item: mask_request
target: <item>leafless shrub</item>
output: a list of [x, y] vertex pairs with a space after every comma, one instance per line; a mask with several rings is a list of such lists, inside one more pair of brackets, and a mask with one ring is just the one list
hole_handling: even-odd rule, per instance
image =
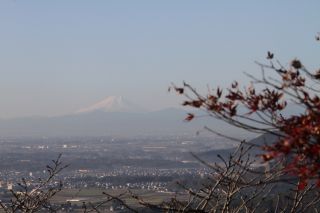
[[47, 212], [55, 212], [59, 209], [53, 206], [50, 201], [56, 194], [62, 190], [63, 185], [61, 180], [56, 180], [57, 175], [64, 169], [69, 165], [62, 164], [61, 159], [61, 153], [56, 160], [52, 160], [51, 164], [46, 166], [48, 174], [47, 178], [42, 179], [40, 178], [32, 183], [23, 178], [18, 185], [18, 189], [11, 189], [10, 192], [12, 196], [11, 201], [7, 202], [0, 201], [0, 206], [3, 211], [7, 213], [22, 212], [26, 212], [30, 213], [37, 212], [41, 210], [45, 210]]

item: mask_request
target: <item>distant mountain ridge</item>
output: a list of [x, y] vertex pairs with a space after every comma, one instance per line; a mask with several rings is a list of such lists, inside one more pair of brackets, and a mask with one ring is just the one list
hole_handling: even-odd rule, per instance
[[80, 109], [73, 113], [67, 115], [50, 117], [31, 117], [8, 119], [0, 120], [0, 136], [8, 137], [41, 136], [96, 136], [119, 135], [127, 136], [148, 135], [186, 135], [194, 135], [206, 125], [220, 131], [228, 131], [233, 133], [236, 129], [214, 119], [202, 117], [191, 122], [185, 122], [184, 119], [187, 114], [186, 110], [175, 108], [169, 108], [156, 111], [148, 111], [126, 99], [120, 96], [110, 96], [105, 99], [89, 106]]
[[[260, 135], [249, 141], [249, 144], [253, 144], [258, 146], [252, 146], [248, 153], [250, 154], [252, 158], [256, 158], [254, 157], [260, 158], [259, 156], [264, 153], [262, 147], [266, 145], [271, 145], [278, 141], [281, 138], [278, 135], [270, 133], [265, 133], [261, 135]], [[208, 162], [219, 162], [222, 160], [217, 156], [220, 155], [224, 159], [228, 159], [230, 155], [231, 154], [235, 152], [237, 148], [229, 148], [225, 149], [214, 149], [198, 153], [195, 154], [201, 159]]]

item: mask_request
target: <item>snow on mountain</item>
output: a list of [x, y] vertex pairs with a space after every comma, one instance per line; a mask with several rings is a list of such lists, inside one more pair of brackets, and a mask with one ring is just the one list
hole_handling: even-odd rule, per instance
[[77, 110], [76, 113], [88, 113], [97, 111], [112, 112], [141, 112], [145, 111], [143, 108], [129, 101], [121, 96], [109, 96], [103, 100], [96, 103], [87, 107]]

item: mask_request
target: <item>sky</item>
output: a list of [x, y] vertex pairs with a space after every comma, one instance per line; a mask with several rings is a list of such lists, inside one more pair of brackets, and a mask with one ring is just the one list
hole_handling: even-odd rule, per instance
[[181, 100], [176, 94], [166, 92], [172, 82], [178, 85], [185, 81], [202, 91], [206, 91], [208, 85], [213, 88], [219, 85], [225, 87], [235, 79], [246, 85], [248, 80], [244, 72], [259, 76], [260, 72], [254, 61], [265, 62], [266, 51], [272, 51], [282, 61], [286, 63], [298, 56], [310, 70], [320, 67], [320, 46], [315, 41], [315, 36], [320, 30], [320, 1], [316, 0], [303, 1], [287, 0], [279, 1], [275, 0], [263, 1], [246, 0], [242, 1], [217, 1], [163, 0], [159, 1], [141, 0], [132, 1], [80, 0], [0, 0], [0, 118], [7, 118], [38, 115], [43, 116], [61, 115], [70, 113], [101, 100], [110, 95], [120, 95], [150, 110], [179, 106]]

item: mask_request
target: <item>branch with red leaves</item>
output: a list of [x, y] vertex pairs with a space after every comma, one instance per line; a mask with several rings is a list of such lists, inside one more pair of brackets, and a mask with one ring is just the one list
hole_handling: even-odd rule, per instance
[[[273, 53], [268, 52], [266, 57], [269, 62], [265, 64], [257, 63], [261, 70], [261, 78], [257, 78], [251, 75], [247, 75], [252, 79], [252, 84], [242, 89], [236, 81], [231, 84], [229, 88], [223, 89], [219, 87], [203, 95], [199, 93], [190, 85], [185, 83], [180, 87], [173, 85], [172, 87], [179, 95], [183, 95], [187, 98], [181, 105], [188, 106], [206, 111], [208, 115], [225, 122], [233, 126], [255, 133], [266, 133], [278, 135], [280, 139], [273, 144], [261, 148], [265, 151], [262, 157], [265, 161], [278, 160], [286, 158], [286, 163], [285, 171], [300, 178], [299, 190], [305, 188], [310, 179], [318, 179], [317, 183], [320, 187], [320, 75], [320, 69], [311, 73], [298, 59], [293, 59], [288, 67], [284, 67], [279, 61], [275, 59]], [[298, 106], [302, 109], [300, 113], [287, 116], [283, 115], [289, 104]], [[190, 112], [184, 120], [191, 121], [198, 116]], [[262, 85], [264, 89], [257, 89], [258, 84]]]

